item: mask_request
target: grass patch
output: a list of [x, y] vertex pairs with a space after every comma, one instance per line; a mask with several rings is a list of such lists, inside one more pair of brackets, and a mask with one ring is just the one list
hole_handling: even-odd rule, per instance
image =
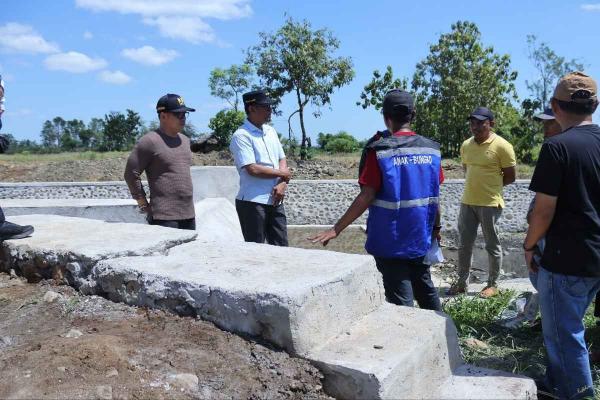
[[[514, 330], [505, 328], [495, 323], [496, 319], [507, 306], [516, 294], [512, 291], [500, 291], [500, 295], [487, 299], [481, 299], [476, 297], [460, 296], [446, 301], [443, 305], [443, 309], [453, 320], [457, 328], [461, 350], [466, 362], [481, 367], [502, 370], [535, 378], [541, 378], [545, 372], [545, 352], [541, 324], [526, 326]], [[600, 327], [595, 324], [597, 320], [593, 315], [594, 306], [593, 302], [585, 314], [584, 323], [586, 330], [586, 341], [588, 348], [600, 350]], [[592, 373], [596, 394], [595, 398], [600, 398], [600, 368], [592, 364]], [[483, 343], [477, 342], [473, 345], [473, 338]]]

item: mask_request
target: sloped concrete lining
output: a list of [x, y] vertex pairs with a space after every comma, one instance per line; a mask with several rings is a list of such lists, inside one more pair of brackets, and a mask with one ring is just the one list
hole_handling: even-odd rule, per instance
[[364, 315], [378, 308], [384, 300], [378, 273], [371, 257], [336, 253], [326, 251], [276, 247], [262, 244], [229, 242], [225, 243], [195, 241], [172, 249], [167, 256], [117, 258], [99, 262], [92, 272], [92, 278], [110, 299], [136, 305], [192, 311], [226, 330], [259, 336], [295, 355], [304, 355]]
[[239, 190], [239, 175], [235, 166], [195, 166], [190, 169], [193, 185], [193, 189], [194, 201], [199, 201], [206, 198], [226, 198], [231, 204], [235, 204], [235, 198]]
[[135, 200], [119, 199], [7, 199], [1, 201], [0, 204], [6, 216], [10, 218], [15, 216], [37, 214], [45, 214], [94, 219], [112, 222], [145, 223], [145, 216], [137, 211], [137, 204]]
[[196, 228], [198, 235], [197, 240], [214, 241], [234, 241], [243, 242], [244, 240], [238, 216], [234, 206], [226, 198], [208, 198], [195, 203], [196, 223]]
[[425, 399], [466, 398], [511, 399], [531, 398], [536, 394], [535, 383], [530, 379], [497, 371], [479, 369], [472, 366], [465, 366], [461, 358], [455, 326], [445, 314], [426, 310], [395, 306], [385, 302], [380, 308], [357, 321], [350, 327], [309, 354], [308, 358], [323, 371], [326, 378], [324, 387], [328, 394], [340, 398]]
[[196, 239], [196, 232], [145, 225], [121, 223], [110, 223], [91, 219], [45, 215], [28, 215], [10, 218], [14, 223], [35, 226], [35, 231], [32, 236], [24, 239], [4, 241], [0, 249], [0, 270], [7, 271], [12, 267], [32, 281], [37, 281], [44, 278], [53, 278], [60, 281], [64, 280], [85, 292], [94, 293], [95, 283], [88, 279], [92, 267], [100, 260], [126, 256], [139, 256], [166, 253], [170, 248]]

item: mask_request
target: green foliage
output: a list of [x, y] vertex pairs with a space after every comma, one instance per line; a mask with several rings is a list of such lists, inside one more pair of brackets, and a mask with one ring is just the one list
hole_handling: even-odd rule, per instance
[[532, 164], [536, 161], [538, 148], [541, 144], [543, 140], [542, 129], [542, 125], [539, 121], [533, 120], [537, 110], [541, 107], [540, 102], [536, 100], [526, 99], [521, 106], [521, 114], [517, 124], [511, 128], [512, 141], [517, 159], [521, 162], [525, 163]]
[[140, 135], [143, 126], [141, 118], [136, 112], [128, 109], [126, 115], [119, 112], [115, 112], [105, 115], [104, 122], [103, 138], [99, 146], [99, 151], [123, 151], [131, 148], [135, 142], [136, 138]]
[[389, 64], [386, 68], [386, 72], [382, 75], [379, 70], [375, 70], [371, 81], [364, 87], [363, 91], [360, 95], [360, 101], [356, 102], [356, 105], [365, 109], [371, 106], [378, 110], [382, 108], [383, 98], [388, 91], [392, 89], [402, 89], [406, 90], [408, 86], [408, 80], [405, 78], [400, 79], [398, 78], [394, 78], [392, 68]]
[[459, 337], [469, 336], [474, 334], [478, 334], [491, 325], [493, 322], [508, 305], [514, 296], [516, 292], [508, 290], [501, 290], [499, 294], [490, 298], [486, 299], [461, 295], [444, 303], [443, 307], [443, 311], [449, 315], [456, 325]]
[[[301, 157], [305, 158], [306, 140], [307, 136], [304, 124], [304, 114], [305, 108], [309, 103], [317, 107], [314, 117], [320, 116], [320, 107], [330, 104], [331, 96], [336, 89], [349, 83], [354, 77], [352, 62], [349, 57], [334, 57], [334, 53], [340, 46], [339, 40], [326, 28], [313, 30], [310, 22], [305, 20], [300, 23], [289, 17], [284, 25], [275, 33], [259, 33], [259, 44], [250, 48], [247, 53], [247, 63], [254, 66], [258, 75], [266, 86], [270, 88], [270, 93], [278, 102], [286, 93], [293, 93], [297, 102], [297, 109], [289, 116], [288, 123], [293, 115], [298, 113], [302, 133], [301, 148]], [[290, 139], [292, 137], [290, 124]]]
[[442, 34], [438, 42], [430, 47], [430, 54], [417, 65], [411, 86], [416, 96], [417, 114], [415, 125], [416, 130], [440, 142], [443, 154], [447, 156], [455, 156], [459, 154], [460, 145], [469, 133], [466, 120], [471, 111], [478, 106], [486, 106], [498, 114], [497, 123], [502, 124], [503, 112], [509, 107], [511, 99], [516, 99], [515, 82], [518, 73], [510, 69], [510, 55], [497, 55], [493, 48], [484, 46], [481, 41], [481, 33], [474, 23], [460, 21], [452, 25], [451, 33]]
[[575, 59], [568, 61], [563, 57], [559, 56], [544, 42], [538, 43], [536, 35], [527, 35], [527, 41], [529, 53], [529, 57], [538, 73], [537, 79], [530, 81], [526, 81], [527, 87], [538, 102], [541, 109], [549, 106], [549, 100], [556, 84], [560, 78], [570, 72], [584, 69], [584, 65], [580, 63]]
[[242, 125], [245, 119], [245, 113], [241, 111], [231, 110], [220, 110], [209, 122], [209, 128], [213, 131], [213, 135], [217, 138], [219, 145], [223, 148], [227, 147], [230, 142], [232, 134]]
[[319, 133], [318, 137], [318, 141], [319, 147], [330, 153], [351, 153], [360, 149], [360, 143], [350, 134], [344, 131], [340, 131], [339, 133], [335, 134], [329, 134]]
[[209, 86], [211, 95], [225, 100], [231, 105], [235, 111], [239, 111], [240, 96], [250, 88], [252, 84], [253, 71], [250, 65], [246, 64], [234, 65], [227, 69], [216, 68], [211, 71], [209, 79]]

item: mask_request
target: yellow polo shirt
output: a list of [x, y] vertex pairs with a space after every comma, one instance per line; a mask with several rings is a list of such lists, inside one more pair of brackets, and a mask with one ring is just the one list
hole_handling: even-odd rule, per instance
[[504, 208], [505, 205], [502, 194], [503, 186], [503, 180], [502, 169], [515, 166], [516, 164], [516, 159], [513, 147], [509, 142], [492, 132], [490, 136], [485, 142], [478, 144], [472, 137], [464, 141], [460, 151], [462, 164], [466, 166], [466, 177], [462, 203], [470, 205], [481, 206], [499, 207]]

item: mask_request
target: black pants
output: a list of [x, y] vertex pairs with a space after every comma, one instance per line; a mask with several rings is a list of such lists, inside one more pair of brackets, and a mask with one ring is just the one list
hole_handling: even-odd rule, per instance
[[267, 243], [272, 245], [283, 246], [288, 246], [287, 229], [287, 221], [283, 204], [276, 206], [268, 205], [240, 200], [236, 200], [236, 209], [242, 230], [243, 235], [246, 242]]
[[375, 257], [376, 264], [383, 277], [383, 281], [386, 299], [389, 302], [398, 305], [414, 307], [413, 298], [416, 299], [420, 308], [432, 310], [441, 311], [441, 305], [437, 291], [431, 279], [430, 271], [428, 265], [422, 263], [422, 258], [414, 259], [382, 258]]
[[162, 220], [154, 219], [148, 216], [147, 220], [150, 225], [157, 225], [165, 227], [180, 229], [191, 230], [196, 230], [195, 218], [179, 220]]

